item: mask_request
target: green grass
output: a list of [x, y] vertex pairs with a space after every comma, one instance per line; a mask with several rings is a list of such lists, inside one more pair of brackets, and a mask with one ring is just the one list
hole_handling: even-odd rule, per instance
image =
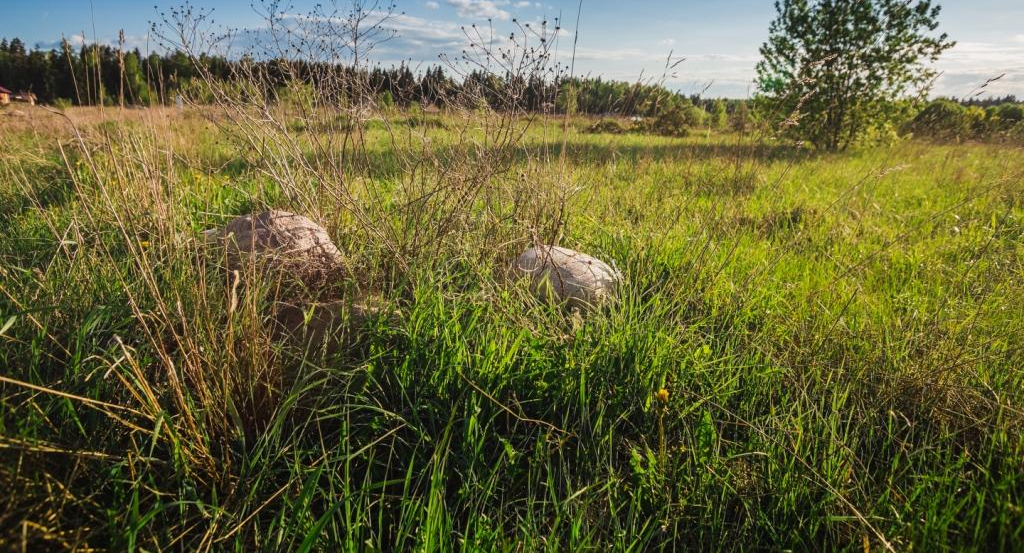
[[[0, 156], [0, 482], [0, 549], [86, 548], [155, 550], [718, 549], [1016, 549], [1024, 538], [1021, 345], [1024, 334], [1024, 156], [1010, 146], [901, 144], [821, 156], [789, 145], [700, 132], [682, 139], [569, 132], [565, 166], [560, 163], [561, 122], [540, 123], [529, 132], [508, 173], [492, 176], [496, 192], [477, 198], [456, 231], [400, 264], [325, 193], [316, 197], [316, 213], [361, 275], [343, 294], [374, 293], [390, 307], [366, 323], [359, 347], [329, 357], [282, 348], [266, 332], [276, 282], [234, 287], [190, 237], [237, 214], [266, 207], [304, 208], [232, 147], [229, 138], [194, 118], [172, 114], [174, 125], [82, 123], [86, 142], [75, 146], [64, 127], [23, 131]], [[528, 242], [529, 228], [550, 223], [553, 197], [567, 198], [560, 243], [614, 262], [626, 277], [619, 302], [586, 318], [532, 300], [522, 284], [504, 279], [504, 268]], [[367, 163], [351, 173], [391, 191], [377, 223], [403, 229], [403, 155], [377, 127], [367, 142]], [[488, 201], [511, 197], [522, 181], [545, 199], [503, 218], [486, 218]], [[443, 158], [460, 162], [454, 123], [417, 126]], [[671, 396], [664, 406], [653, 395], [664, 386]]]

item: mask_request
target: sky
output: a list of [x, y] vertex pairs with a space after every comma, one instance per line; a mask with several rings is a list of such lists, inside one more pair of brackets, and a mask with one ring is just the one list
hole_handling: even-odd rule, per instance
[[[771, 0], [582, 0], [499, 0], [397, 0], [397, 14], [385, 24], [398, 35], [376, 48], [370, 58], [386, 65], [404, 61], [420, 69], [439, 62], [441, 53], [454, 60], [469, 42], [462, 27], [495, 28], [495, 34], [507, 39], [517, 24], [530, 23], [535, 30], [546, 19], [552, 28], [557, 18], [562, 28], [555, 43], [557, 61], [568, 65], [576, 41], [574, 73], [627, 81], [662, 80], [672, 89], [714, 97], [747, 97], [753, 94], [754, 67], [775, 11]], [[996, 95], [1013, 94], [1024, 99], [1024, 0], [945, 0], [938, 29], [958, 42], [934, 67], [941, 72], [931, 94], [962, 97], [979, 92]], [[62, 36], [79, 45], [83, 39], [116, 44], [119, 29], [125, 31], [127, 45], [145, 52], [161, 50], [160, 40], [152, 33], [150, 24], [182, 2], [111, 0], [42, 0], [31, 2], [4, 0], [0, 18], [0, 37], [18, 37], [31, 46], [54, 47]], [[239, 30], [229, 52], [237, 55], [269, 35], [267, 19], [246, 0], [192, 0], [193, 7], [211, 11], [215, 32], [227, 28]], [[277, 8], [292, 29], [324, 18], [309, 18], [317, 0], [294, 0]], [[1006, 75], [979, 90], [988, 79]], [[334, 0], [341, 8], [351, 0]], [[669, 57], [676, 66], [666, 72]], [[318, 0], [329, 7], [332, 0]]]

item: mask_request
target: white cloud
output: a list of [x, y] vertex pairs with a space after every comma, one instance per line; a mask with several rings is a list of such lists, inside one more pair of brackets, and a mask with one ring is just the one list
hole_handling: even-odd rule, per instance
[[[982, 96], [1015, 94], [1020, 95], [1020, 91], [1024, 89], [1024, 65], [1015, 70], [990, 72], [983, 70], [962, 70], [946, 71], [938, 78], [932, 91], [933, 95], [953, 96], [960, 97], [978, 95]], [[986, 82], [1000, 75], [1003, 76], [986, 84]]]
[[517, 8], [523, 8], [530, 7], [532, 3], [528, 0], [522, 0], [517, 2], [516, 2], [512, 5]]
[[1020, 43], [1024, 43], [1024, 34], [1018, 34], [1011, 37], [1011, 41]]
[[498, 6], [507, 4], [507, 2], [496, 2], [492, 0], [447, 0], [447, 3], [455, 8], [456, 12], [459, 17], [475, 19], [484, 19], [507, 20], [511, 17], [508, 12], [499, 8]]
[[[79, 34], [72, 34], [72, 35], [66, 38], [66, 39], [70, 46], [76, 47], [80, 48], [86, 44], [87, 42], [83, 35]], [[60, 41], [53, 43], [58, 46], [60, 45]]]
[[719, 63], [725, 62], [743, 65], [749, 65], [752, 69], [757, 62], [762, 58], [755, 54], [742, 55], [732, 54], [683, 54], [680, 56], [684, 58], [689, 62], [694, 62], [703, 61]]
[[631, 61], [646, 62], [663, 61], [665, 57], [662, 53], [658, 52], [647, 51], [635, 48], [609, 49], [582, 47], [577, 47], [575, 51], [575, 59], [578, 60], [607, 62]]
[[959, 42], [940, 57], [940, 62], [961, 63], [974, 67], [985, 64], [998, 65], [998, 64], [1018, 62], [1024, 54], [1024, 46], [1003, 45], [981, 42]]
[[[936, 95], [965, 96], [981, 91], [985, 95], [1020, 94], [1024, 78], [1024, 35], [1016, 35], [1011, 44], [998, 44], [982, 42], [960, 42], [948, 51], [934, 64], [934, 68], [942, 73], [935, 83], [932, 93]], [[989, 80], [1000, 75], [1004, 77], [987, 84], [983, 89], [979, 88]]]
[[427, 46], [439, 50], [431, 54], [436, 55], [443, 48], [465, 45], [466, 37], [459, 25], [453, 22], [422, 18], [401, 14], [394, 17], [386, 22], [386, 27], [398, 33], [395, 41], [410, 43], [416, 46]]
[[[82, 34], [73, 34], [64, 38], [72, 48], [79, 49], [86, 44], [98, 44], [108, 46], [116, 49], [119, 46], [117, 37], [95, 39], [91, 38], [87, 39]], [[150, 41], [148, 33], [143, 35], [126, 35], [123, 48], [126, 52], [138, 48], [144, 55], [149, 50], [156, 49], [157, 45]], [[44, 41], [37, 42], [33, 45], [36, 49], [49, 50], [57, 50], [61, 49], [61, 40], [56, 40], [48, 42]]]
[[436, 10], [440, 7], [438, 2], [432, 0], [430, 1], [425, 2], [425, 7], [431, 10]]
[[[285, 14], [273, 30], [265, 25], [243, 29], [234, 34], [230, 48], [235, 56], [244, 52], [260, 59], [281, 55], [310, 58], [319, 61], [348, 63], [352, 54], [345, 37], [347, 32], [345, 18], [302, 14]], [[413, 16], [401, 13], [370, 12], [371, 22], [388, 32], [377, 36], [375, 41], [364, 42], [361, 57], [386, 66], [403, 62], [437, 62], [439, 53], [455, 54], [467, 46], [468, 40], [460, 25], [451, 21]]]
[[660, 45], [665, 46], [671, 46], [675, 44], [677, 40], [669, 38], [668, 39], [664, 39], [659, 42]]

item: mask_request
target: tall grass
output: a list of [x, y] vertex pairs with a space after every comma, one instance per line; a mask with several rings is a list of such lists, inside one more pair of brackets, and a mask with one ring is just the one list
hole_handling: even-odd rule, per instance
[[[215, 105], [141, 111], [69, 109], [63, 115], [39, 110], [8, 128], [15, 139], [0, 155], [0, 418], [1, 546], [15, 550], [74, 548], [224, 550], [912, 548], [1013, 549], [1024, 530], [1021, 427], [1022, 159], [1018, 150], [998, 145], [928, 145], [906, 142], [833, 157], [757, 136], [707, 134], [686, 138], [584, 133], [594, 121], [527, 114], [513, 104], [496, 112], [466, 97], [445, 115], [396, 110], [363, 95], [342, 104], [306, 86], [271, 99], [210, 81]], [[286, 275], [225, 271], [200, 234], [238, 215], [270, 207], [297, 210], [325, 226], [345, 255], [351, 279], [297, 293]], [[612, 261], [626, 276], [617, 303], [585, 316], [537, 301], [506, 271], [516, 253], [534, 242], [558, 242]], [[313, 317], [316, 301], [330, 301], [348, 323], [343, 348], [278, 339], [273, 322], [281, 302], [296, 303]], [[523, 76], [546, 70], [543, 60], [513, 57]], [[502, 54], [482, 48], [467, 64], [498, 64]], [[354, 312], [369, 297], [384, 307], [363, 318]], [[250, 85], [265, 77], [254, 64]]]
[[[339, 206], [320, 205], [333, 235], [390, 309], [359, 326], [356, 346], [331, 355], [274, 341], [269, 323], [281, 284], [254, 272], [240, 286], [195, 239], [201, 230], [262, 206], [291, 205], [280, 185], [246, 164], [225, 163], [231, 152], [205, 118], [163, 109], [139, 114], [69, 110], [75, 130], [35, 113], [38, 135], [3, 155], [3, 421], [4, 543], [7, 548], [329, 549], [759, 547], [1013, 547], [1021, 532], [1020, 421], [1021, 166], [1018, 151], [996, 146], [928, 146], [910, 143], [838, 157], [747, 147], [728, 135], [682, 139], [581, 134], [569, 129], [568, 173], [581, 188], [566, 204], [563, 242], [614, 261], [627, 277], [619, 303], [585, 318], [533, 301], [523, 286], [504, 278], [505, 252], [486, 253], [495, 224], [508, 237], [522, 232], [515, 219], [470, 218], [468, 230], [397, 272], [369, 269], [387, 251], [372, 244]], [[546, 148], [560, 122], [528, 131], [523, 148]], [[516, 171], [549, 186], [528, 155], [515, 160]], [[385, 166], [367, 167], [362, 178], [387, 182]], [[757, 175], [728, 170], [738, 164], [757, 163]], [[662, 386], [671, 394], [664, 407], [653, 395]]]

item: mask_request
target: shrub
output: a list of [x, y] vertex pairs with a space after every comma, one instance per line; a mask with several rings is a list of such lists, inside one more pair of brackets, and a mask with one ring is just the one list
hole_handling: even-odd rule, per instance
[[1012, 126], [1024, 121], [1024, 104], [1004, 103], [994, 108], [994, 114], [1002, 122], [1008, 122]]
[[447, 129], [448, 126], [441, 117], [422, 114], [412, 114], [406, 118], [404, 122], [408, 127], [413, 128], [440, 129]]
[[703, 126], [708, 118], [708, 113], [706, 112], [700, 107], [687, 100], [677, 105], [678, 109], [681, 111], [683, 120], [688, 127]]
[[726, 102], [720, 99], [715, 101], [712, 105], [710, 116], [710, 126], [716, 129], [724, 129], [728, 124], [728, 118]]
[[976, 106], [968, 106], [962, 114], [963, 124], [967, 131], [968, 137], [983, 137], [991, 133], [991, 123], [984, 109]]
[[966, 108], [957, 103], [948, 100], [940, 99], [932, 102], [919, 112], [905, 127], [904, 131], [920, 137], [942, 140], [960, 140], [969, 138], [972, 134]]
[[985, 109], [977, 106], [966, 107], [954, 101], [939, 99], [930, 103], [903, 127], [903, 131], [911, 133], [919, 137], [935, 140], [963, 140], [970, 139], [993, 140], [1020, 140], [1021, 134], [1017, 128], [1024, 124], [1024, 105], [1007, 103]]
[[212, 86], [204, 80], [198, 79], [186, 79], [181, 85], [178, 92], [185, 98], [192, 102], [199, 104], [206, 104], [213, 103], [215, 99], [215, 94]]
[[586, 128], [585, 132], [592, 134], [625, 134], [628, 130], [623, 124], [616, 120], [612, 119], [604, 119], [593, 124]]
[[688, 128], [702, 125], [706, 116], [704, 110], [687, 101], [670, 103], [667, 107], [660, 110], [651, 124], [650, 130], [659, 135], [680, 137], [688, 135]]
[[1008, 139], [1015, 142], [1024, 143], [1024, 121], [1021, 121], [1009, 129], [1006, 133]]
[[674, 136], [679, 137], [688, 135], [686, 119], [682, 109], [678, 107], [673, 107], [662, 112], [655, 118], [651, 125], [651, 130], [657, 134], [664, 136]]
[[740, 133], [748, 131], [752, 125], [751, 113], [746, 101], [742, 101], [738, 103], [733, 111], [729, 116], [728, 123], [731, 130]]
[[309, 84], [294, 80], [289, 82], [278, 90], [278, 103], [293, 109], [308, 112], [312, 111], [315, 101], [315, 95], [313, 87]]

